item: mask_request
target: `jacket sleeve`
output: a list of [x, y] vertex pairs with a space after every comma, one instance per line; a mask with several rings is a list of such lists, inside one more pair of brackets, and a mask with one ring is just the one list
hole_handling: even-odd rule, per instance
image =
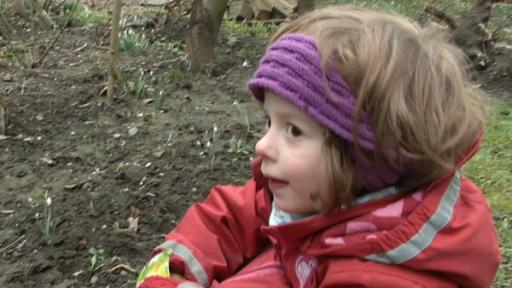
[[192, 206], [180, 222], [165, 238], [165, 242], [156, 248], [152, 253], [157, 253], [164, 249], [173, 249], [170, 263], [170, 268], [172, 272], [184, 275], [187, 279], [195, 281], [207, 288], [213, 280], [220, 281], [233, 274], [238, 270], [240, 266], [256, 256], [264, 248], [269, 245], [269, 241], [262, 233], [260, 227], [268, 223], [269, 207], [266, 192], [257, 185], [252, 178], [243, 186], [219, 186], [214, 188], [204, 202]]

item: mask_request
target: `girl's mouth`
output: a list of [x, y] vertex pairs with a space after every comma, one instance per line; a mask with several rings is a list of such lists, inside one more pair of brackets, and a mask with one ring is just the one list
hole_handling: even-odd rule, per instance
[[274, 188], [281, 188], [289, 184], [287, 181], [282, 180], [270, 177], [268, 177], [268, 184], [271, 189]]

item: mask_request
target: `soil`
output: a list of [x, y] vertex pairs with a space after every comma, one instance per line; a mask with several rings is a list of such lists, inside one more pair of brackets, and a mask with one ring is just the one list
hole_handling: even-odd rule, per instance
[[[86, 27], [68, 27], [39, 68], [22, 67], [21, 62], [37, 57], [48, 46], [55, 35], [55, 30], [36, 30], [27, 23], [16, 26], [17, 42], [27, 45], [28, 52], [19, 57], [0, 57], [0, 95], [8, 111], [7, 135], [0, 138], [0, 272], [0, 287], [134, 287], [135, 274], [129, 270], [142, 268], [149, 251], [161, 242], [164, 236], [177, 222], [190, 204], [202, 200], [214, 185], [222, 183], [242, 184], [250, 175], [249, 161], [262, 121], [258, 109], [246, 90], [246, 82], [252, 73], [266, 43], [250, 35], [233, 38], [222, 32], [215, 65], [200, 67], [192, 66], [181, 52], [162, 45], [152, 45], [143, 51], [122, 53], [119, 62], [123, 82], [113, 107], [103, 105], [105, 85], [109, 27], [105, 25]], [[488, 69], [476, 73], [475, 77], [491, 96], [512, 101], [512, 72], [499, 67], [512, 59], [512, 49], [504, 47], [493, 50]], [[146, 31], [151, 42], [172, 43], [182, 39], [185, 31], [184, 19], [173, 15], [167, 22]], [[141, 93], [133, 92], [137, 77], [144, 75], [145, 90]]]

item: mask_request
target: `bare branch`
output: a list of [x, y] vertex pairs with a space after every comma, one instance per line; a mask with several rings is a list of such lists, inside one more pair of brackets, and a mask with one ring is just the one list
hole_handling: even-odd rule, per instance
[[107, 105], [112, 105], [115, 92], [115, 84], [120, 78], [119, 72], [116, 67], [117, 57], [117, 53], [119, 42], [119, 23], [122, 5], [121, 0], [115, 0], [114, 3], [112, 19], [111, 37], [109, 53], [108, 75], [107, 88]]
[[73, 9], [68, 16], [68, 18], [65, 23], [66, 24], [62, 25], [58, 32], [51, 43], [47, 48], [41, 55], [38, 60], [32, 63], [31, 68], [35, 68], [40, 66], [41, 65], [51, 49], [53, 49], [53, 48], [67, 26], [71, 23], [72, 19], [72, 17], [76, 11], [80, 0], [76, 0]]

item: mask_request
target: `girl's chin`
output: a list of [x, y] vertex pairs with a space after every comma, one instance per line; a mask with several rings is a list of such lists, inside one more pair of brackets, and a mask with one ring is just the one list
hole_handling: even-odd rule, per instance
[[295, 207], [292, 205], [286, 205], [286, 203], [283, 203], [279, 201], [280, 200], [274, 198], [274, 201], [276, 201], [276, 206], [283, 212], [290, 214], [308, 214], [315, 213], [314, 209], [306, 209], [302, 207]]

